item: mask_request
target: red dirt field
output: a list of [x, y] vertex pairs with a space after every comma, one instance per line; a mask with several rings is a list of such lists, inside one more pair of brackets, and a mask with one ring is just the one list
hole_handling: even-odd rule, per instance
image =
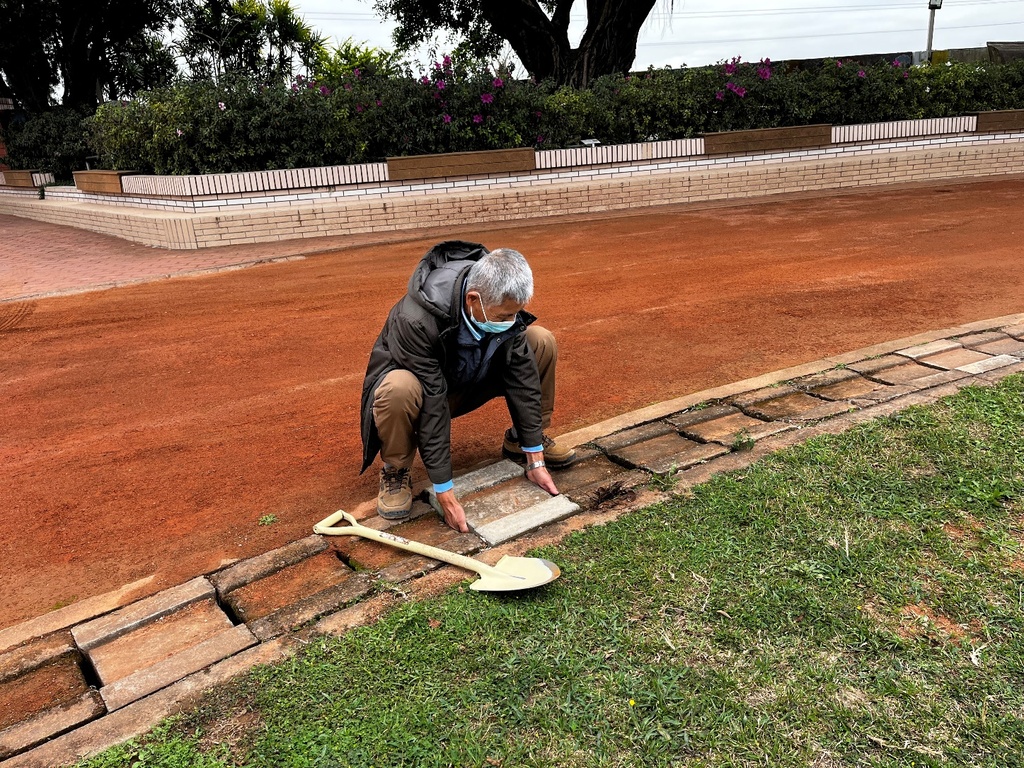
[[[338, 508], [351, 508], [375, 495], [376, 472], [359, 477], [358, 404], [365, 362], [381, 323], [432, 239], [350, 248], [298, 261], [33, 302], [0, 304], [0, 489], [0, 576], [0, 628], [155, 573], [147, 593], [309, 534], [312, 524]], [[914, 333], [1024, 311], [1024, 178], [753, 203], [700, 210], [664, 209], [623, 217], [452, 231], [450, 235], [520, 249], [533, 265], [538, 293], [530, 308], [560, 340], [559, 399], [552, 432], [566, 432], [654, 402]], [[454, 423], [453, 442], [457, 471], [497, 457], [507, 415], [498, 401]], [[273, 525], [257, 525], [264, 515], [277, 516]]]

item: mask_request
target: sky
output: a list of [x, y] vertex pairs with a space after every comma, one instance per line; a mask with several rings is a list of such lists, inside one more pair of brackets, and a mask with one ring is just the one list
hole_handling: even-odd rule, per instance
[[[844, 56], [859, 54], [926, 50], [929, 13], [927, 0], [851, 0], [845, 3], [839, 0], [676, 0], [672, 11], [668, 0], [659, 1], [642, 31], [633, 70], [655, 67], [710, 64], [737, 56], [751, 62], [766, 57], [777, 60]], [[1024, 0], [945, 0], [935, 15], [934, 49], [981, 47], [989, 41], [1024, 41]], [[292, 4], [304, 18], [332, 41], [349, 39], [390, 50], [393, 23], [376, 16], [371, 0], [293, 0]], [[585, 29], [585, 0], [578, 0], [573, 9], [570, 38], [575, 46]], [[427, 55], [423, 51], [411, 58], [415, 69], [425, 69]]]

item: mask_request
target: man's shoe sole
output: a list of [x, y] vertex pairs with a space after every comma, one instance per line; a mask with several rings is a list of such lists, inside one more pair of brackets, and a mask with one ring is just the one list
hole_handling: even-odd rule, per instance
[[378, 507], [377, 510], [377, 514], [382, 518], [391, 521], [399, 521], [407, 519], [411, 515], [411, 510], [398, 510], [386, 511]]

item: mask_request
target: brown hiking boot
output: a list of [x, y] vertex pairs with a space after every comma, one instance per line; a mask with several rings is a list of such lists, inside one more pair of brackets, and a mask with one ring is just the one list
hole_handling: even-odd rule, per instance
[[[545, 463], [550, 469], [557, 469], [567, 467], [575, 461], [576, 455], [575, 449], [558, 444], [558, 441], [543, 434], [543, 447]], [[503, 455], [507, 458], [518, 463], [525, 463], [525, 455], [519, 444], [517, 435], [513, 429], [509, 429], [505, 432], [502, 450]]]
[[377, 508], [378, 516], [390, 520], [402, 520], [409, 516], [413, 499], [409, 468], [394, 468], [385, 466], [381, 471]]

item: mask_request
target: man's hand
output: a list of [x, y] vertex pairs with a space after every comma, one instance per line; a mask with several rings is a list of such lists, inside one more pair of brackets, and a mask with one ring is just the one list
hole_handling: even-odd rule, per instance
[[445, 521], [450, 527], [463, 533], [468, 533], [469, 529], [466, 519], [464, 509], [456, 497], [454, 490], [449, 490], [436, 495], [438, 502], [442, 509]]
[[[546, 467], [541, 467], [528, 471], [526, 474], [527, 479], [553, 496], [559, 495], [559, 491]], [[534, 462], [543, 460], [543, 452], [526, 453], [526, 460], [528, 465]]]

